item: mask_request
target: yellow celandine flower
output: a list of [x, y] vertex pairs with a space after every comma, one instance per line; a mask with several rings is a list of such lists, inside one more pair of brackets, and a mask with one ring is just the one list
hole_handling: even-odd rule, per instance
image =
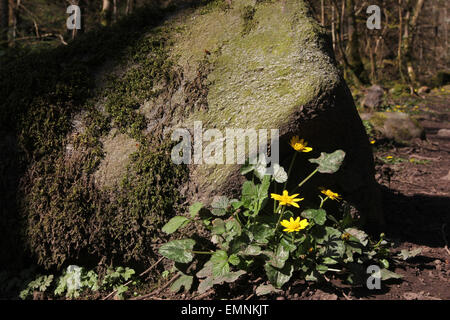
[[297, 136], [291, 137], [290, 144], [294, 150], [302, 152], [309, 152], [313, 150], [311, 147], [307, 147], [307, 143], [308, 144], [304, 139], [299, 139], [299, 137]]
[[392, 156], [386, 156], [386, 159], [392, 159], [394, 157]]
[[300, 220], [300, 217], [298, 217], [294, 220], [291, 216], [290, 219], [291, 220], [284, 220], [279, 223], [286, 229], [282, 230], [289, 233], [293, 232], [297, 232], [301, 230], [301, 229], [305, 229], [309, 224], [307, 220], [307, 219]]
[[371, 144], [375, 144], [376, 141], [375, 140], [371, 140], [370, 143]]
[[330, 191], [332, 190], [327, 189], [326, 190], [322, 190], [321, 193], [325, 194], [327, 197], [333, 200], [337, 200], [341, 199], [341, 196], [337, 193]]
[[349, 233], [345, 232], [346, 233], [343, 233], [341, 237], [343, 241], [344, 240], [349, 240], [349, 239], [351, 235]]
[[288, 191], [286, 190], [284, 190], [282, 195], [274, 194], [273, 192], [270, 197], [280, 202], [280, 206], [281, 205], [293, 206], [299, 208], [299, 205], [295, 202], [298, 202], [304, 200], [304, 198], [295, 198], [300, 194], [294, 194], [290, 196], [288, 195]]

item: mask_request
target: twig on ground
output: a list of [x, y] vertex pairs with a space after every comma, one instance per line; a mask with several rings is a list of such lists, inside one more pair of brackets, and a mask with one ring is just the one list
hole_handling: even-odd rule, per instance
[[415, 158], [423, 160], [440, 160], [440, 157], [435, 158], [422, 156], [417, 154], [414, 154], [409, 157], [411, 158]]
[[[413, 186], [418, 187], [422, 189], [426, 189], [426, 187], [421, 185], [415, 184], [408, 181], [395, 179], [391, 179], [390, 181], [401, 183], [405, 183]], [[432, 196], [441, 195], [445, 195], [448, 193], [439, 192], [434, 188], [432, 188], [432, 192], [427, 192], [423, 191], [419, 193], [425, 195], [434, 195]]]
[[137, 297], [130, 299], [131, 300], [142, 300], [153, 296], [158, 294], [165, 289], [177, 279], [179, 278], [181, 274], [179, 273], [178, 273], [162, 287], [159, 289], [153, 292]]
[[200, 300], [210, 295], [213, 291], [212, 289], [210, 290], [209, 290], [197, 296], [191, 298], [194, 300], [194, 299], [196, 300]]
[[253, 293], [252, 294], [248, 296], [245, 300], [249, 300], [254, 296], [256, 295]]
[[448, 248], [448, 244], [447, 239], [445, 233], [445, 229], [446, 225], [445, 222], [442, 226], [441, 230], [442, 232], [443, 239], [445, 244], [444, 248], [450, 256], [450, 250]]
[[[165, 257], [161, 257], [160, 259], [147, 269], [141, 273], [140, 272], [139, 277], [141, 277], [149, 272], [161, 262], [164, 258]], [[115, 290], [112, 292], [102, 299], [102, 300], [106, 300], [117, 293], [117, 290]], [[126, 286], [132, 282], [132, 280], [130, 280], [124, 284]]]
[[348, 300], [353, 300], [348, 296], [346, 295], [344, 291], [342, 291], [342, 293], [345, 299]]

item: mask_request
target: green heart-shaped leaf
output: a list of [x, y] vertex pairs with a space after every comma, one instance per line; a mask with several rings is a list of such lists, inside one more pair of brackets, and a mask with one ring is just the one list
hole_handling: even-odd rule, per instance
[[184, 287], [184, 292], [185, 292], [189, 291], [192, 285], [193, 281], [193, 276], [189, 276], [184, 274], [180, 274], [182, 275], [171, 285], [170, 289], [172, 292], [176, 292], [180, 291], [181, 288]]
[[292, 275], [293, 271], [293, 266], [289, 264], [285, 264], [284, 268], [282, 269], [278, 269], [274, 267], [270, 264], [266, 262], [265, 267], [266, 275], [273, 286], [278, 289], [282, 287], [283, 285], [289, 281]]
[[181, 227], [186, 225], [190, 220], [188, 218], [181, 216], [176, 216], [171, 219], [163, 226], [162, 231], [168, 234], [170, 234], [174, 232]]
[[230, 270], [228, 262], [228, 256], [226, 252], [222, 250], [217, 250], [219, 251], [214, 252], [210, 260], [212, 264], [212, 275], [215, 277], [222, 276], [230, 272]]
[[159, 250], [159, 253], [165, 257], [176, 262], [183, 263], [187, 263], [193, 260], [193, 255], [192, 251], [195, 244], [195, 241], [191, 239], [183, 239], [181, 240], [174, 240], [162, 245]]
[[321, 173], [334, 173], [338, 171], [345, 157], [345, 152], [342, 150], [336, 150], [336, 151], [330, 154], [322, 152], [320, 157], [315, 159], [309, 159], [310, 163], [315, 163], [319, 165], [317, 169]]
[[326, 211], [323, 209], [307, 209], [301, 213], [301, 216], [308, 219], [313, 221], [317, 224], [320, 225], [324, 225], [324, 224], [326, 220]]
[[189, 211], [192, 218], [194, 218], [200, 211], [203, 207], [203, 204], [201, 202], [197, 202], [190, 206]]

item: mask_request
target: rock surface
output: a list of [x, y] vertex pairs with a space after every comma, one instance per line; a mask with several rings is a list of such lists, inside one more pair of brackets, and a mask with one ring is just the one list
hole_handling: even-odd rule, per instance
[[423, 86], [418, 89], [418, 94], [422, 94], [429, 93], [431, 90], [432, 89], [426, 86]]
[[[345, 165], [336, 176], [320, 176], [315, 183], [334, 186], [372, 221], [382, 222], [378, 203], [379, 199], [373, 180], [373, 161], [367, 137], [357, 112], [350, 92], [336, 67], [329, 41], [316, 22], [309, 16], [307, 8], [303, 1], [291, 1], [257, 4], [253, 1], [234, 1], [232, 10], [225, 12], [218, 11], [199, 17], [188, 17], [179, 22], [187, 29], [173, 49], [182, 57], [178, 61], [182, 64], [183, 54], [201, 58], [205, 47], [211, 52], [218, 52], [209, 57], [213, 69], [208, 76], [207, 113], [202, 110], [192, 113], [184, 123], [192, 124], [193, 120], [202, 120], [205, 127], [223, 129], [230, 128], [280, 129], [282, 166], [288, 167], [290, 160], [285, 158], [292, 152], [287, 142], [292, 135], [299, 135], [307, 140], [314, 149], [311, 157], [319, 156], [321, 151], [328, 152], [341, 149], [347, 153]], [[204, 200], [219, 190], [231, 194], [239, 190], [241, 179], [236, 166], [198, 166], [192, 169], [191, 177]], [[293, 169], [292, 180], [300, 179], [306, 175], [312, 166], [300, 157]], [[253, 6], [252, 28], [243, 34], [242, 12], [249, 5]], [[190, 59], [190, 67], [195, 59]]]
[[[236, 0], [225, 10], [219, 7], [204, 11], [198, 10], [173, 16], [167, 23], [172, 25], [175, 32], [169, 35], [173, 42], [169, 49], [171, 58], [182, 75], [179, 87], [163, 99], [159, 96], [152, 101], [145, 101], [142, 111], [150, 122], [161, 121], [161, 104], [169, 102], [173, 109], [173, 116], [164, 120], [165, 130], [171, 127], [183, 127], [192, 130], [195, 121], [202, 121], [203, 130], [215, 128], [225, 135], [225, 129], [279, 129], [281, 142], [280, 156], [283, 165], [288, 166], [287, 156], [292, 153], [287, 141], [294, 135], [299, 135], [307, 140], [314, 149], [309, 157], [317, 157], [322, 152], [330, 152], [341, 148], [347, 154], [344, 168], [337, 175], [317, 179], [317, 183], [322, 182], [339, 189], [349, 201], [375, 221], [382, 221], [377, 203], [378, 198], [373, 179], [373, 160], [365, 132], [357, 112], [350, 92], [336, 67], [328, 38], [315, 20], [309, 16], [307, 5], [302, 1], [262, 2], [247, 0]], [[234, 195], [240, 192], [241, 178], [238, 165], [200, 165], [190, 165], [190, 192], [188, 196], [209, 203], [214, 196], [219, 194]], [[299, 159], [292, 172], [295, 179], [305, 175], [311, 166], [305, 159]], [[375, 90], [376, 94], [382, 96], [382, 89]], [[198, 84], [194, 89], [192, 83]]]
[[369, 121], [375, 131], [382, 135], [383, 137], [394, 140], [399, 143], [410, 143], [414, 139], [419, 138], [423, 139], [425, 136], [424, 129], [420, 126], [418, 122], [405, 113], [399, 112], [377, 112], [373, 114], [365, 114], [361, 116], [365, 119]]
[[450, 129], [440, 129], [437, 133], [438, 136], [443, 137], [450, 137]]
[[364, 97], [361, 104], [363, 107], [367, 108], [372, 111], [381, 106], [383, 102], [384, 92], [383, 88], [378, 85], [374, 85], [369, 88], [368, 88]]

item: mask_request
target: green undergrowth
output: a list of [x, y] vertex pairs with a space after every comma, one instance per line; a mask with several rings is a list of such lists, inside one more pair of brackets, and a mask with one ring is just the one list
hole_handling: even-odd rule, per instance
[[105, 296], [110, 295], [120, 299], [138, 294], [133, 290], [142, 286], [142, 282], [138, 277], [134, 269], [126, 267], [110, 267], [101, 272], [95, 269], [88, 269], [74, 265], [70, 265], [60, 273], [42, 273], [32, 268], [23, 270], [19, 273], [14, 274], [5, 272], [0, 272], [0, 278], [4, 284], [0, 290], [0, 295], [4, 297], [19, 298], [24, 300], [29, 299], [84, 299], [95, 296]]
[[[306, 281], [323, 283], [332, 279], [339, 279], [354, 286], [363, 286], [376, 279], [380, 283], [392, 279], [400, 279], [402, 276], [389, 270], [398, 258], [391, 251], [392, 246], [381, 233], [379, 239], [374, 239], [358, 228], [358, 218], [353, 217], [348, 207], [343, 206], [343, 212], [337, 212], [325, 202], [342, 200], [342, 196], [324, 186], [317, 192], [321, 205], [309, 206], [301, 197], [304, 184], [316, 174], [333, 174], [339, 171], [345, 157], [345, 151], [339, 150], [329, 153], [322, 152], [319, 158], [308, 160], [318, 166], [310, 174], [297, 184], [293, 190], [285, 190], [296, 155], [304, 158], [304, 154], [313, 150], [302, 140], [295, 136], [290, 142], [295, 152], [288, 171], [276, 164], [269, 171], [265, 157], [260, 158], [256, 164], [250, 164], [242, 167], [241, 173], [250, 178], [242, 185], [242, 196], [238, 199], [229, 199], [225, 197], [217, 197], [210, 207], [205, 207], [200, 201], [190, 206], [189, 215], [175, 216], [161, 230], [168, 234], [179, 232], [181, 239], [169, 241], [160, 247], [159, 253], [174, 262], [179, 278], [172, 286], [172, 291], [197, 291], [200, 295], [214, 287], [258, 277], [262, 279], [254, 291], [259, 296], [277, 293], [297, 279]], [[194, 225], [198, 231], [204, 225], [210, 233], [188, 237], [185, 228], [189, 225]], [[270, 185], [274, 186], [275, 193], [269, 193]], [[269, 196], [276, 201], [270, 203]]]

